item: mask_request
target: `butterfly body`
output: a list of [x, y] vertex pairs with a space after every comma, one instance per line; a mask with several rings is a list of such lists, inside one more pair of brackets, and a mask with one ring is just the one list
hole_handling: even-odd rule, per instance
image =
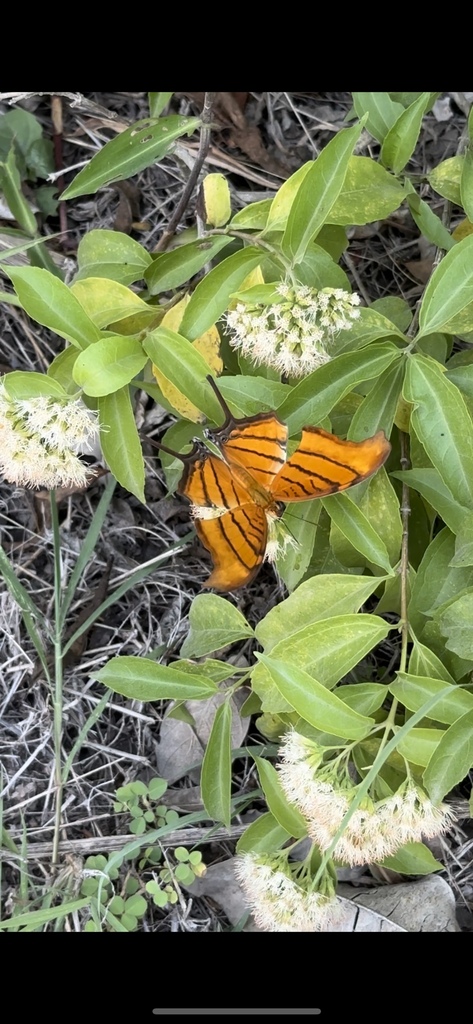
[[209, 382], [217, 395], [225, 413], [225, 421], [222, 427], [206, 431], [206, 435], [219, 451], [217, 456], [203, 442], [195, 440], [190, 454], [175, 454], [184, 462], [184, 471], [177, 490], [190, 500], [198, 536], [212, 557], [214, 569], [204, 586], [227, 592], [245, 585], [255, 578], [265, 557], [274, 521], [282, 517], [287, 502], [296, 502], [340, 492], [369, 477], [385, 462], [391, 447], [382, 431], [361, 442], [345, 441], [321, 428], [309, 426], [303, 429], [302, 438], [295, 452], [287, 459], [288, 427], [273, 411], [239, 419], [233, 416], [211, 377]]

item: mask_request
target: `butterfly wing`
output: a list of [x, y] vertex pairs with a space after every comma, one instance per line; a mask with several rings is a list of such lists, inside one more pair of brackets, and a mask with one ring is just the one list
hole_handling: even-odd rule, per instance
[[[210, 553], [215, 568], [204, 585], [225, 592], [238, 588], [250, 582], [258, 571], [264, 558], [267, 540], [267, 523], [264, 511], [252, 501], [251, 495], [235, 477], [230, 467], [221, 459], [199, 444], [195, 444], [192, 452], [186, 458], [184, 472], [178, 487], [179, 492], [189, 498], [193, 505], [196, 531], [203, 545]], [[212, 510], [217, 514], [212, 517]]]
[[286, 502], [301, 501], [317, 497], [321, 497], [344, 490], [372, 475], [387, 460], [391, 447], [383, 431], [360, 442], [343, 440], [321, 428], [307, 427], [302, 430], [302, 439], [297, 449], [281, 469], [271, 486], [272, 497], [276, 500]]
[[221, 452], [223, 458], [229, 466], [243, 468], [262, 488], [269, 489], [275, 476], [278, 474], [285, 462], [287, 442], [287, 426], [273, 413], [264, 413], [240, 419], [233, 418], [220, 429], [210, 431], [209, 435]]
[[211, 508], [232, 509], [251, 501], [248, 491], [232, 474], [231, 470], [222, 459], [212, 453], [203, 445], [195, 442], [193, 451], [183, 459], [185, 468], [177, 489], [179, 493], [183, 494], [191, 500], [192, 505], [198, 508]]
[[232, 509], [217, 518], [211, 519], [196, 519], [195, 524], [197, 533], [203, 545], [210, 553], [214, 566], [213, 571], [203, 586], [217, 589], [222, 592], [230, 591], [250, 583], [257, 573], [264, 559], [267, 540], [267, 523], [265, 514], [259, 506], [249, 503]]

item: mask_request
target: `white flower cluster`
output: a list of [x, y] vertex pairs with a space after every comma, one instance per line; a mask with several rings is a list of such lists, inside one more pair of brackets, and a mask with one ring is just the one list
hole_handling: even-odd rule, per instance
[[4, 381], [0, 381], [0, 471], [9, 482], [22, 486], [51, 488], [73, 486], [84, 486], [87, 482], [87, 466], [83, 464], [77, 454], [77, 450], [87, 446], [98, 433], [96, 414], [88, 410], [79, 399], [62, 399], [49, 396], [39, 396], [27, 399], [14, 399], [9, 396]]
[[325, 874], [321, 884], [317, 891], [308, 871], [302, 862], [288, 862], [288, 853], [283, 852], [265, 855], [246, 854], [237, 859], [235, 869], [236, 876], [241, 884], [258, 926], [264, 930], [302, 932], [319, 931], [328, 928], [334, 919], [337, 907], [334, 882]]
[[[422, 837], [430, 838], [448, 830], [454, 820], [453, 812], [445, 805], [435, 806], [421, 788], [407, 778], [396, 793], [382, 801], [374, 802], [366, 795], [349, 820], [332, 853], [334, 859], [350, 865], [363, 864], [382, 861], [408, 842], [422, 841]], [[321, 764], [322, 748], [292, 731], [284, 740], [281, 748], [282, 762], [279, 766], [279, 777], [286, 796], [301, 812], [306, 819], [308, 832], [322, 851], [328, 850], [358, 791], [345, 771], [341, 775], [340, 769], [332, 763]]]
[[327, 288], [319, 290], [305, 286], [294, 286], [284, 282], [275, 289], [282, 300], [266, 306], [238, 303], [236, 309], [225, 314], [226, 323], [233, 335], [230, 343], [257, 364], [263, 364], [289, 376], [299, 377], [311, 372], [331, 359], [330, 348], [335, 334], [342, 329], [349, 329], [360, 315], [358, 307], [360, 299], [356, 293], [351, 294], [342, 289]]

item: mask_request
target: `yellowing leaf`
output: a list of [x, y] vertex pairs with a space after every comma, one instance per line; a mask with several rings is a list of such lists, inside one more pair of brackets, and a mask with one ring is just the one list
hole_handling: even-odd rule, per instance
[[460, 241], [469, 235], [473, 233], [473, 225], [469, 219], [466, 218], [460, 222], [452, 233], [452, 237], [457, 241]]
[[202, 183], [202, 196], [204, 211], [204, 222], [214, 228], [223, 227], [229, 220], [231, 216], [231, 203], [229, 187], [226, 179], [223, 174], [217, 173], [207, 174]]
[[[202, 422], [205, 418], [199, 409], [184, 396], [175, 385], [170, 382], [162, 373], [154, 363], [151, 370], [163, 394], [181, 416], [193, 422]], [[212, 325], [204, 334], [193, 342], [189, 344], [202, 355], [212, 373], [217, 376], [222, 372], [223, 362], [220, 356], [220, 337], [216, 326]], [[162, 321], [162, 326], [179, 333], [179, 329], [185, 309], [190, 300], [190, 295], [185, 295], [177, 304], [167, 311]]]
[[137, 315], [142, 318], [141, 328], [147, 326], [156, 315], [156, 308], [148, 306], [136, 293], [121, 283], [106, 278], [90, 277], [71, 284], [70, 290], [93, 322], [101, 329], [129, 317]]
[[169, 309], [165, 314], [161, 322], [161, 326], [165, 326], [169, 329], [179, 333], [179, 329], [182, 319], [184, 311], [190, 300], [190, 295], [186, 294], [183, 298]]
[[223, 362], [220, 353], [220, 337], [216, 326], [212, 325], [208, 330], [192, 343], [194, 348], [203, 356], [213, 374], [217, 376], [221, 374], [223, 367]]
[[394, 419], [395, 425], [401, 430], [407, 433], [409, 431], [411, 412], [413, 407], [413, 403], [408, 401], [401, 395], [399, 398]]
[[[239, 293], [247, 290], [255, 286], [264, 284], [264, 278], [260, 267], [258, 264], [247, 276], [242, 283], [239, 289], [238, 288]], [[228, 303], [228, 310], [235, 310], [237, 303], [242, 300], [235, 298]]]

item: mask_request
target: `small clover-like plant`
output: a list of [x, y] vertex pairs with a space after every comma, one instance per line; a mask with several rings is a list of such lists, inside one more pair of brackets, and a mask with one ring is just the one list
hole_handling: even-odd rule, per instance
[[85, 862], [81, 887], [81, 895], [86, 896], [97, 896], [100, 889], [100, 900], [105, 903], [113, 892], [113, 884], [118, 878], [118, 868], [113, 868], [106, 871], [107, 865], [107, 858], [103, 855], [89, 856]]
[[[198, 851], [190, 851], [183, 847], [177, 847], [173, 850], [166, 851], [166, 863], [146, 885], [146, 891], [152, 896], [154, 904], [161, 908], [169, 904], [175, 904], [179, 897], [179, 884], [190, 886], [197, 877], [202, 877], [206, 871], [206, 867], [202, 859], [202, 854]], [[151, 851], [154, 855], [157, 851]]]
[[118, 813], [128, 812], [132, 819], [129, 830], [135, 835], [143, 835], [149, 827], [160, 828], [166, 825], [175, 825], [179, 820], [179, 815], [175, 810], [167, 808], [164, 804], [157, 804], [166, 791], [167, 787], [166, 779], [154, 778], [147, 784], [139, 780], [118, 788], [116, 792], [116, 800], [114, 804], [114, 810]]
[[117, 868], [107, 868], [107, 858], [102, 855], [87, 857], [84, 868], [84, 877], [81, 887], [81, 894], [99, 902], [96, 915], [86, 923], [84, 930], [88, 932], [100, 931], [100, 927], [97, 918], [103, 922], [106, 931], [135, 931], [138, 926], [138, 921], [145, 915], [147, 908], [147, 900], [140, 893], [141, 886], [139, 880], [131, 874], [124, 882], [121, 893], [116, 893], [114, 884], [118, 879], [119, 873]]

